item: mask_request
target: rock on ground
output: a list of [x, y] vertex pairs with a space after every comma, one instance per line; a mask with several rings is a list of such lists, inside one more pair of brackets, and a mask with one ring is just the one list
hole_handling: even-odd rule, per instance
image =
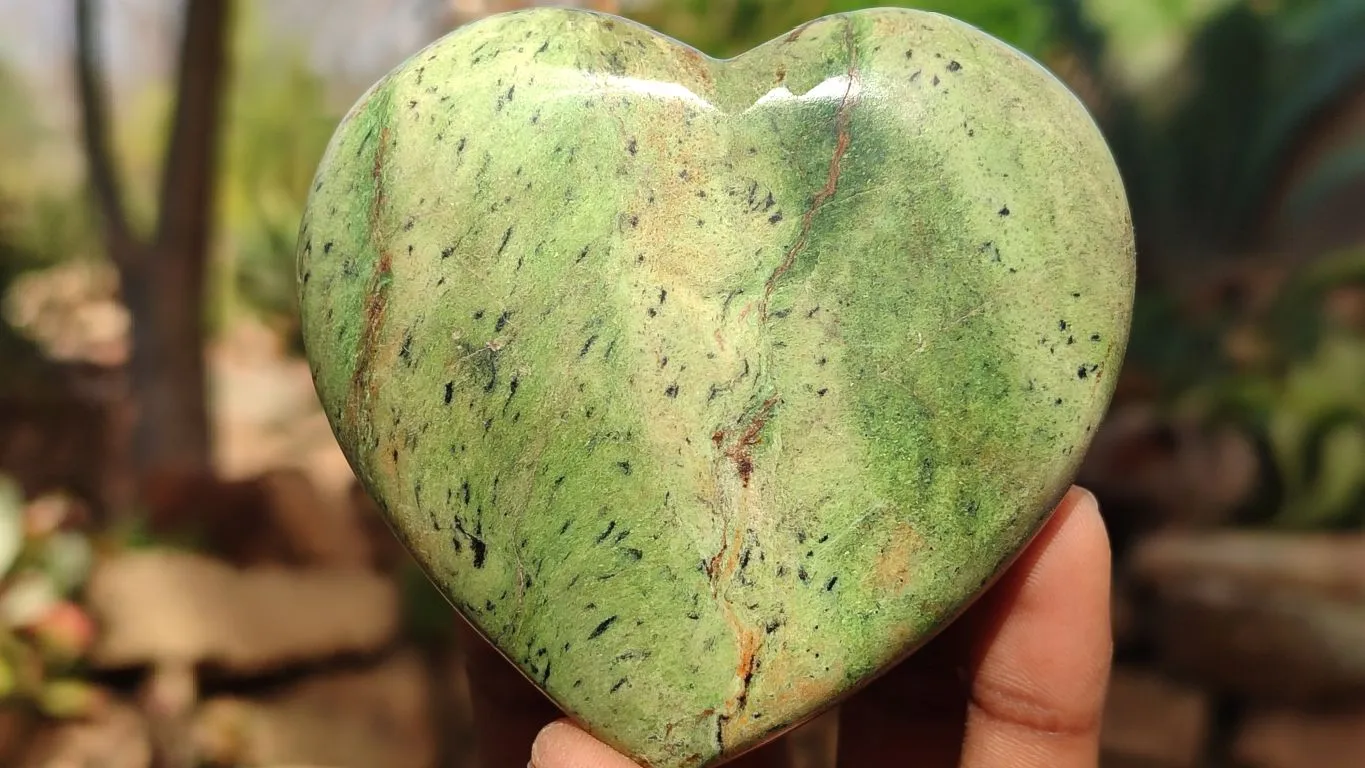
[[288, 569], [265, 567], [241, 570], [199, 555], [169, 551], [142, 551], [115, 556], [97, 564], [87, 591], [88, 606], [102, 628], [90, 658], [94, 666], [104, 669], [171, 663], [206, 664], [230, 673], [247, 674], [275, 670], [292, 664], [344, 655], [375, 653], [392, 642], [400, 628], [400, 596], [393, 582], [371, 572], [356, 570]]

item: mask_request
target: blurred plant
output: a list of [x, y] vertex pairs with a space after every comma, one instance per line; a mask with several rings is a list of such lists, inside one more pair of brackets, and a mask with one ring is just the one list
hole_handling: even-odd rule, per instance
[[1208, 422], [1230, 422], [1251, 433], [1262, 446], [1266, 468], [1272, 476], [1257, 516], [1262, 523], [1291, 528], [1334, 528], [1365, 525], [1365, 391], [1359, 384], [1365, 380], [1365, 250], [1352, 250], [1325, 257], [1308, 269], [1298, 270], [1276, 285], [1271, 299], [1256, 311], [1221, 322], [1222, 343], [1211, 353], [1221, 360], [1224, 371], [1186, 389], [1177, 400], [1181, 406], [1202, 414]]
[[234, 54], [239, 72], [227, 106], [226, 140], [227, 149], [221, 182], [221, 198], [226, 218], [227, 250], [224, 267], [224, 295], [217, 298], [230, 309], [235, 304], [256, 313], [294, 342], [297, 336], [294, 255], [298, 226], [315, 169], [341, 114], [327, 103], [325, 81], [307, 65], [299, 48], [275, 37], [255, 16], [260, 12], [255, 3], [241, 3]]
[[94, 624], [88, 614], [72, 600], [88, 576], [92, 558], [91, 544], [83, 535], [63, 528], [69, 503], [57, 497], [48, 497], [25, 504], [16, 485], [0, 476], [0, 702], [19, 701], [53, 717], [78, 717], [88, 714], [103, 701], [98, 689], [81, 678], [81, 660], [94, 642]]
[[[1180, 56], [1172, 57], [1167, 67], [1135, 82], [1114, 61], [1115, 32], [1098, 24], [1089, 6], [1118, 4], [1079, 0], [1049, 0], [1059, 32], [1097, 88], [1093, 104], [1125, 177], [1148, 278], [1160, 276], [1165, 269], [1188, 270], [1192, 260], [1241, 254], [1256, 250], [1272, 222], [1298, 190], [1311, 190], [1311, 199], [1321, 199], [1348, 180], [1341, 173], [1354, 166], [1347, 161], [1365, 151], [1364, 143], [1312, 159], [1311, 183], [1285, 190], [1333, 107], [1358, 93], [1365, 80], [1365, 48], [1358, 44], [1365, 31], [1365, 5], [1355, 0], [1265, 0], [1261, 2], [1172, 2], [1122, 5], [1127, 11], [1165, 7], [1178, 20], [1193, 24]], [[1220, 6], [1216, 13], [1193, 13], [1190, 8]]]
[[769, 0], [657, 0], [627, 6], [622, 13], [712, 55], [733, 56], [784, 33], [805, 22], [824, 15], [874, 7], [901, 6], [946, 13], [986, 30], [1027, 52], [1037, 54], [1043, 51], [1051, 41], [1051, 12], [1046, 0], [913, 0], [898, 2], [878, 2], [874, 0], [795, 0], [788, 2]]

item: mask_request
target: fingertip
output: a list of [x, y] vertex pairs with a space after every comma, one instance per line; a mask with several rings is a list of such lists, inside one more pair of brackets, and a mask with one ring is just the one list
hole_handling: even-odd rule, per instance
[[532, 744], [529, 768], [638, 768], [635, 763], [585, 732], [565, 718], [550, 723], [540, 730]]
[[963, 764], [974, 766], [1048, 766], [1052, 768], [1091, 765], [1098, 748], [1098, 726], [1112, 653], [1109, 619], [1110, 558], [1108, 538], [1094, 494], [1074, 486], [1059, 504], [1053, 516], [986, 606], [985, 620], [975, 653], [975, 671]]

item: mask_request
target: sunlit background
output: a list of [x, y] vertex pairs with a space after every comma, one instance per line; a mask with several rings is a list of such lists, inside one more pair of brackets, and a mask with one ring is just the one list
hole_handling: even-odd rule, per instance
[[[367, 85], [428, 42], [471, 18], [527, 5], [503, 0], [192, 0], [103, 0], [0, 0], [0, 295], [0, 604], [0, 766], [500, 766], [480, 745], [460, 640], [449, 610], [424, 584], [355, 484], [316, 403], [298, 344], [292, 249], [310, 177], [338, 119]], [[929, 0], [899, 4], [950, 13], [1016, 45], [1058, 73], [1095, 113], [1125, 176], [1139, 241], [1139, 293], [1131, 348], [1111, 411], [1081, 477], [1101, 498], [1116, 546], [1116, 666], [1104, 730], [1105, 767], [1356, 768], [1365, 764], [1365, 0]], [[599, 0], [586, 6], [636, 18], [716, 56], [731, 56], [820, 14], [888, 4], [855, 0]], [[792, 766], [829, 767], [835, 722], [826, 717], [790, 740]]]

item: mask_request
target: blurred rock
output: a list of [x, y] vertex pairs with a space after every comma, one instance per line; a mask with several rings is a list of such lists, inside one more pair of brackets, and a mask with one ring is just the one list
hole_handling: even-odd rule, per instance
[[378, 505], [368, 494], [357, 480], [351, 485], [348, 498], [359, 520], [359, 524], [366, 535], [372, 557], [372, 563], [375, 568], [386, 573], [391, 573], [410, 561], [411, 555], [403, 546], [386, 521], [384, 514]]
[[418, 655], [402, 653], [371, 669], [316, 677], [265, 699], [220, 698], [209, 701], [201, 709], [193, 729], [200, 757], [218, 765], [314, 765], [335, 768], [428, 768], [435, 764], [435, 730], [430, 705], [429, 674]]
[[46, 725], [34, 738], [17, 764], [17, 768], [88, 768], [93, 765], [102, 768], [148, 768], [153, 760], [146, 726], [137, 710], [125, 704], [111, 703], [95, 718], [86, 721]]
[[166, 538], [190, 536], [211, 551], [237, 565], [276, 564], [354, 568], [368, 567], [372, 560], [369, 540], [355, 509], [347, 503], [326, 503], [304, 471], [282, 467], [245, 480], [227, 480], [207, 474], [159, 473], [143, 478], [141, 495], [146, 506], [152, 532]]
[[1263, 702], [1310, 703], [1365, 696], [1365, 535], [1297, 535], [1266, 533], [1171, 533], [1150, 538], [1133, 552], [1129, 574], [1147, 609], [1148, 631], [1162, 662], [1170, 669], [1201, 682]]
[[127, 360], [131, 319], [126, 309], [118, 300], [118, 276], [113, 266], [102, 260], [74, 259], [44, 270], [34, 271], [19, 277], [11, 288], [5, 310], [6, 320], [40, 345], [48, 359], [63, 361], [83, 361], [117, 366]]
[[98, 668], [119, 668], [173, 662], [211, 665], [228, 673], [253, 673], [278, 669], [291, 664], [343, 655], [375, 653], [391, 642], [399, 630], [399, 596], [392, 582], [367, 571], [261, 567], [241, 570], [199, 555], [166, 551], [142, 551], [115, 556], [97, 565], [87, 590], [88, 606], [102, 630], [90, 658]]
[[1114, 411], [1098, 430], [1077, 481], [1094, 491], [1103, 501], [1106, 518], [1118, 543], [1124, 543], [1143, 533], [1165, 527], [1206, 528], [1228, 521], [1255, 490], [1260, 465], [1252, 440], [1230, 427], [1213, 429], [1163, 416], [1155, 407], [1148, 404], [1134, 404]]
[[1238, 765], [1247, 768], [1357, 768], [1365, 763], [1365, 708], [1353, 711], [1330, 713], [1312, 713], [1288, 711], [1263, 711], [1250, 714], [1235, 737], [1233, 753]]
[[1172, 682], [1152, 673], [1119, 667], [1112, 674], [1105, 708], [1101, 745], [1107, 765], [1119, 762], [1156, 768], [1193, 768], [1199, 764], [1208, 732], [1210, 715], [1209, 699], [1202, 691]]

